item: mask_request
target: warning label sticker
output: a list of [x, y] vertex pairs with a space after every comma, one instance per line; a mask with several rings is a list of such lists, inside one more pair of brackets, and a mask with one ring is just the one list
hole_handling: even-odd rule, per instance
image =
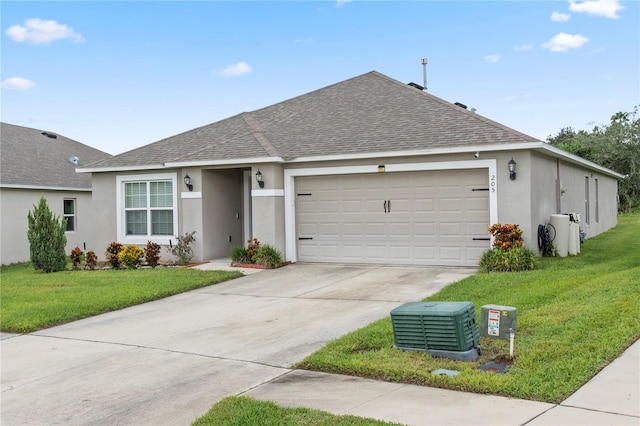
[[500, 320], [500, 311], [496, 310], [488, 310], [488, 336], [499, 336]]

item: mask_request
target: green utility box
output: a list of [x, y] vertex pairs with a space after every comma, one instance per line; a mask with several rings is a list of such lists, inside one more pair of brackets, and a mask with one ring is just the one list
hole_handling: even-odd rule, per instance
[[483, 305], [481, 309], [480, 333], [482, 337], [491, 337], [509, 340], [510, 338], [510, 330], [516, 331], [517, 319], [517, 310], [515, 307], [496, 305]]
[[434, 356], [439, 356], [464, 360], [476, 360], [479, 354], [479, 334], [474, 305], [470, 302], [410, 302], [393, 309], [391, 313], [395, 345], [399, 349], [407, 350], [428, 351]]

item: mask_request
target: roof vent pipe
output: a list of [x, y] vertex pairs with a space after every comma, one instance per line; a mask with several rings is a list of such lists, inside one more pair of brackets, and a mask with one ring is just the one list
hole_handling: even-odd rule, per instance
[[426, 91], [427, 91], [427, 74], [426, 70], [427, 62], [427, 58], [420, 59], [423, 66], [423, 90]]
[[467, 109], [467, 105], [465, 105], [459, 102], [457, 102], [453, 103], [457, 106], [458, 106], [466, 110]]
[[47, 132], [42, 132], [42, 135], [44, 135], [48, 137], [49, 138], [57, 139], [57, 135], [53, 133]]

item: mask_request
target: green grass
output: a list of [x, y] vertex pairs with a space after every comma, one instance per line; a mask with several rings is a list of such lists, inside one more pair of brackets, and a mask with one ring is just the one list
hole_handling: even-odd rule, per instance
[[391, 423], [347, 415], [334, 415], [323, 411], [305, 408], [285, 408], [270, 402], [259, 401], [246, 397], [226, 397], [213, 406], [209, 412], [192, 423], [193, 426], [212, 426], [216, 425], [225, 426], [331, 426], [368, 426], [399, 425], [396, 423]]
[[1, 267], [0, 272], [1, 285], [0, 290], [1, 309], [0, 314], [0, 329], [4, 332], [25, 333], [120, 309], [243, 276], [241, 272], [234, 271], [206, 271], [188, 268], [166, 268], [127, 270], [64, 271], [47, 274], [35, 271], [29, 263]]
[[[619, 225], [606, 233], [586, 241], [579, 256], [563, 258], [543, 258], [539, 269], [533, 271], [505, 273], [480, 273], [449, 286], [425, 301], [472, 301], [479, 319], [481, 305], [496, 304], [517, 307], [518, 323], [515, 344], [515, 360], [508, 360], [508, 341], [481, 338], [482, 357], [473, 363], [433, 358], [425, 353], [394, 349], [393, 330], [389, 317], [335, 340], [300, 363], [297, 367], [343, 374], [480, 393], [494, 394], [557, 403], [569, 396], [640, 337], [640, 215], [619, 216]], [[484, 373], [478, 369], [479, 365], [491, 361], [512, 363], [507, 374]], [[461, 371], [457, 377], [435, 376], [430, 373], [439, 367]]]

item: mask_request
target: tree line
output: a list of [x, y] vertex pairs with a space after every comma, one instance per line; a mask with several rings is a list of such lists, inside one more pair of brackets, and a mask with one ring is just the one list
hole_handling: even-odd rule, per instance
[[551, 145], [622, 174], [624, 178], [619, 181], [618, 186], [619, 212], [629, 212], [640, 209], [640, 125], [639, 108], [637, 104], [631, 112], [618, 112], [611, 116], [610, 123], [601, 125], [596, 125], [590, 130], [575, 130], [571, 127], [562, 128], [556, 135], [552, 135], [547, 138], [547, 142]]

